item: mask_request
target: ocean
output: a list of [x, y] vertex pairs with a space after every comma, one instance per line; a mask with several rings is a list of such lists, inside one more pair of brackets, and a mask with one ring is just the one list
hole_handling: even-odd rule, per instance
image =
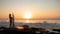
[[[53, 28], [60, 29], [60, 20], [23, 20], [17, 19], [19, 20], [15, 20], [15, 26], [20, 26], [27, 25], [31, 27], [32, 27], [41, 28], [39, 27], [46, 28]], [[0, 20], [0, 26], [9, 27], [9, 23], [10, 25], [9, 21], [10, 20]]]

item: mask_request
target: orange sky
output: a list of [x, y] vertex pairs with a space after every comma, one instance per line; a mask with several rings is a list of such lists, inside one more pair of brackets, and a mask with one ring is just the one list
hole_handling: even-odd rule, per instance
[[60, 18], [60, 7], [59, 9], [60, 5], [60, 2], [57, 0], [45, 0], [47, 1], [43, 0], [0, 0], [0, 18], [8, 18], [10, 12], [13, 11], [15, 16], [15, 18], [24, 18], [24, 13], [26, 12], [30, 12], [33, 19], [34, 18]]

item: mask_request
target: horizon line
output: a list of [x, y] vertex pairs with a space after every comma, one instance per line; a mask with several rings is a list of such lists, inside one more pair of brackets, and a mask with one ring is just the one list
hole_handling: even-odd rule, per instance
[[[24, 18], [16, 18], [14, 19], [21, 20], [60, 20], [60, 18], [32, 18], [28, 19]], [[10, 19], [8, 18], [0, 18], [1, 19]]]

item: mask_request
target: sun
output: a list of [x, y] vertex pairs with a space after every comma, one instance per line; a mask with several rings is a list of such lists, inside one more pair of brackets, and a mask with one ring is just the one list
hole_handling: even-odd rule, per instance
[[29, 12], [25, 12], [24, 17], [26, 19], [30, 19], [31, 17], [31, 13]]

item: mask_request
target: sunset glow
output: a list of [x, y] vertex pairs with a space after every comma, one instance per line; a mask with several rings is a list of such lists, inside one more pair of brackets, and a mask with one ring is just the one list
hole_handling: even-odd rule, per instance
[[15, 18], [23, 18], [27, 19], [34, 18], [60, 18], [60, 4], [59, 0], [3, 0], [5, 1], [1, 0], [0, 1], [0, 6], [1, 4], [0, 9], [0, 18], [9, 18], [8, 15], [10, 11], [13, 11], [14, 15], [15, 13]]
[[24, 15], [25, 20], [26, 19], [30, 19], [31, 17], [31, 13], [29, 12], [25, 12]]

